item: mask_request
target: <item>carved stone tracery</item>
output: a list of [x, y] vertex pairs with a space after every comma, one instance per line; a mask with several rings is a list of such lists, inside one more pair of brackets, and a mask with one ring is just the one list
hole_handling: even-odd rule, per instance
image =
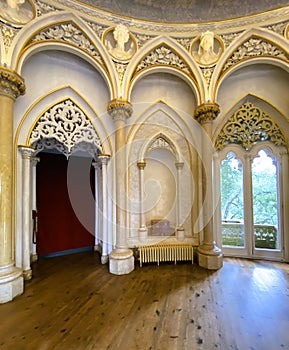
[[171, 144], [164, 137], [160, 135], [150, 144], [146, 152], [146, 154], [148, 154], [152, 151], [156, 149], [164, 149], [169, 151], [174, 155], [176, 153]]
[[263, 111], [258, 107], [249, 102], [246, 102], [230, 117], [219, 134], [215, 144], [217, 150], [222, 150], [227, 144], [239, 144], [247, 151], [251, 149], [254, 144], [261, 141], [270, 141], [277, 145], [286, 145], [285, 139], [277, 124]]
[[86, 151], [93, 156], [102, 150], [100, 139], [91, 123], [82, 110], [75, 105], [73, 101], [68, 99], [53, 106], [40, 117], [31, 134], [30, 140], [30, 144], [38, 152], [46, 148], [51, 149], [56, 149], [67, 157], [77, 151]]

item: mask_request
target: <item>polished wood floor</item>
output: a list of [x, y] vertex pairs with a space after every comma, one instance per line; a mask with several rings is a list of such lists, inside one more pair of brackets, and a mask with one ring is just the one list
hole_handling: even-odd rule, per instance
[[195, 264], [183, 263], [174, 264], [162, 263], [159, 267], [154, 264], [137, 267], [131, 274], [124, 276], [116, 276], [108, 273], [108, 265], [101, 265], [98, 253], [92, 252], [40, 260], [33, 267], [34, 278], [25, 285], [25, 294], [16, 298], [10, 303], [0, 305], [0, 348], [18, 350], [44, 350], [48, 349], [71, 350], [107, 349], [126, 350], [192, 350], [196, 349], [209, 350], [213, 349], [266, 350], [289, 349], [289, 264], [254, 261], [239, 259], [225, 259], [223, 268], [215, 272], [205, 270]]

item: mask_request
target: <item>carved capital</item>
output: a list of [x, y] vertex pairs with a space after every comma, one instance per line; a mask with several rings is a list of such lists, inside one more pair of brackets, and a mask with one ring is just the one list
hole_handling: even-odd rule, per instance
[[116, 121], [116, 120], [120, 120], [124, 121], [130, 117], [133, 111], [132, 106], [128, 101], [126, 101], [119, 99], [113, 99], [115, 100], [111, 100], [108, 105], [107, 110], [110, 116]]
[[183, 162], [179, 162], [175, 163], [176, 168], [179, 170], [181, 170], [183, 168], [184, 164]]
[[107, 164], [110, 159], [110, 155], [106, 154], [99, 154], [97, 158], [99, 162], [103, 165], [103, 164], [106, 165], [107, 165]]
[[24, 159], [26, 159], [30, 160], [33, 155], [34, 155], [35, 149], [32, 147], [31, 146], [19, 145], [18, 148], [22, 155], [23, 160]]
[[200, 105], [195, 109], [195, 113], [194, 116], [195, 118], [201, 125], [207, 122], [212, 122], [218, 115], [220, 111], [220, 108], [218, 104], [214, 103], [204, 103]]
[[144, 170], [145, 166], [146, 166], [146, 162], [137, 162], [137, 165], [140, 170]]
[[25, 92], [25, 86], [24, 79], [19, 75], [15, 72], [3, 67], [0, 67], [0, 95], [2, 95], [10, 97], [14, 99], [15, 99], [19, 96], [24, 94]]

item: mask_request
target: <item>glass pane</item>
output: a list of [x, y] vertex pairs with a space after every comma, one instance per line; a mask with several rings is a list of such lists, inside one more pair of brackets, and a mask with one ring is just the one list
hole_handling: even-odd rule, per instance
[[258, 155], [254, 160], [252, 164], [252, 175], [253, 197], [254, 234], [255, 248], [264, 249], [279, 249], [280, 245], [278, 237], [278, 201], [277, 178], [277, 170], [275, 158], [269, 156], [263, 149], [258, 154]]
[[243, 187], [243, 166], [241, 161], [237, 158], [233, 152], [228, 152], [226, 159], [222, 160], [221, 169], [221, 204], [222, 226], [222, 242], [223, 246], [232, 247], [245, 247], [244, 230], [244, 210]]

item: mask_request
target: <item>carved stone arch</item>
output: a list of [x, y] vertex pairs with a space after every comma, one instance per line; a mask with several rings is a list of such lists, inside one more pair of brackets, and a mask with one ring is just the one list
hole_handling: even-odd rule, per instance
[[242, 104], [232, 115], [227, 121], [216, 138], [215, 145], [216, 150], [220, 151], [226, 146], [230, 144], [238, 144], [248, 151], [257, 143], [263, 141], [269, 141], [278, 146], [285, 146], [287, 143], [285, 138], [277, 123], [266, 113], [262, 109], [251, 102], [247, 101]]
[[162, 71], [179, 76], [182, 80], [186, 81], [193, 91], [198, 102], [199, 103], [205, 95], [202, 72], [193, 60], [189, 53], [177, 42], [166, 37], [159, 37], [142, 46], [142, 50], [135, 55], [129, 64], [124, 75], [123, 84], [125, 93], [128, 100], [135, 83], [144, 76], [148, 74], [152, 74], [157, 71]]
[[288, 44], [285, 39], [274, 33], [265, 30], [257, 29], [251, 29], [237, 37], [224, 53], [221, 57], [211, 77], [209, 93], [213, 100], [217, 100], [218, 90], [227, 76], [231, 74], [236, 70], [248, 65], [262, 63], [270, 64], [281, 67], [289, 72], [289, 67], [288, 62], [289, 58], [288, 49], [287, 50]]
[[93, 157], [102, 152], [102, 147], [100, 139], [91, 122], [81, 109], [69, 98], [64, 100], [53, 105], [40, 116], [30, 134], [29, 141], [29, 145], [35, 148], [37, 154], [44, 149], [54, 149], [68, 157], [72, 154], [78, 151], [84, 151], [88, 153]]
[[143, 146], [141, 150], [140, 159], [141, 162], [145, 162], [146, 159], [148, 155], [152, 150], [159, 149], [164, 149], [172, 153], [176, 160], [176, 162], [180, 161], [180, 153], [177, 147], [174, 143], [168, 136], [163, 133], [159, 133], [155, 135]]
[[82, 58], [88, 62], [99, 71], [109, 87], [111, 98], [114, 98], [115, 93], [114, 89], [117, 84], [117, 77], [115, 69], [105, 48], [101, 40], [91, 24], [91, 26], [79, 18], [70, 13], [58, 12], [57, 14], [49, 15], [41, 18], [31, 26], [22, 30], [19, 34], [15, 47], [11, 47], [11, 67], [20, 74], [24, 63], [30, 56], [37, 52], [47, 50], [60, 50], [70, 52]]

